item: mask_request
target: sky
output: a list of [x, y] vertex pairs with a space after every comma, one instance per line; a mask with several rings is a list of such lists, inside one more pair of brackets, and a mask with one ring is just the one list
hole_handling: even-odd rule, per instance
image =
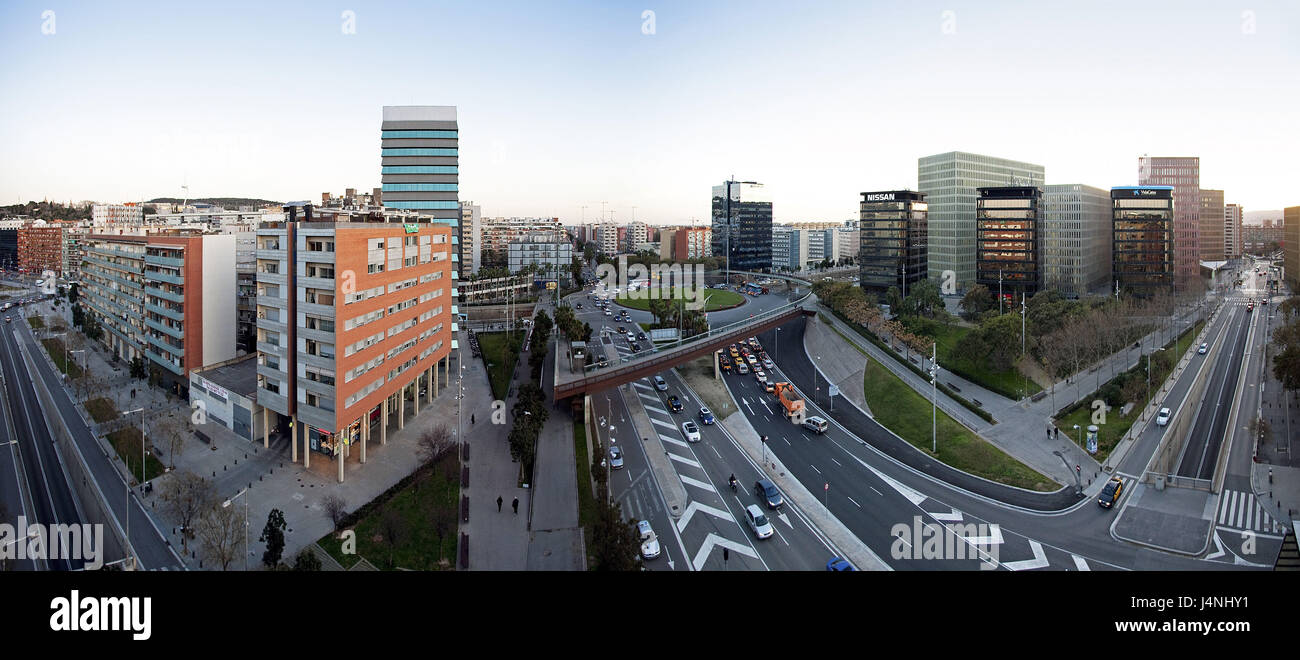
[[380, 186], [379, 132], [383, 105], [456, 105], [460, 131], [460, 200], [478, 203], [486, 216], [552, 216], [570, 223], [598, 220], [603, 206], [614, 221], [707, 222], [711, 187], [731, 176], [767, 184], [777, 222], [854, 219], [861, 191], [916, 188], [918, 157], [961, 150], [1042, 164], [1049, 184], [1132, 185], [1140, 154], [1201, 157], [1201, 187], [1225, 189], [1225, 200], [1255, 210], [1300, 205], [1300, 2], [1150, 2], [863, 2], [356, 2], [6, 2], [0, 15], [0, 204], [42, 199], [117, 202], [168, 196], [249, 197], [286, 201]]

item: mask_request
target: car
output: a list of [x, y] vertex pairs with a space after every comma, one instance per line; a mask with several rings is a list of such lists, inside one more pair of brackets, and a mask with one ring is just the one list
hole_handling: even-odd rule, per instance
[[756, 382], [761, 383], [765, 383], [767, 380], [767, 374], [761, 369], [755, 368], [754, 373]]
[[1198, 353], [1201, 354], [1206, 354], [1208, 349], [1208, 344], [1206, 343], [1202, 343], [1198, 349]]
[[636, 340], [639, 341], [644, 341], [648, 338], [644, 332], [639, 332], [636, 336]]
[[758, 366], [758, 360], [756, 356], [755, 357], [752, 353], [745, 356], [746, 361], [752, 366]]
[[681, 412], [683, 409], [683, 405], [680, 400], [676, 395], [668, 396], [668, 404], [672, 412]]
[[762, 478], [755, 482], [754, 490], [759, 499], [765, 503], [769, 509], [779, 509], [784, 503], [783, 496], [779, 490], [771, 480], [766, 478]]
[[762, 388], [765, 392], [770, 393], [775, 393], [775, 388], [774, 384], [770, 381], [764, 381], [762, 384]]
[[746, 522], [757, 538], [762, 539], [770, 538], [774, 534], [774, 530], [770, 523], [758, 505], [751, 504], [746, 507], [745, 512]]
[[12, 317], [8, 316], [5, 317], [5, 322], [7, 323], [11, 323], [12, 319]]
[[657, 391], [667, 391], [668, 387], [666, 381], [660, 376], [657, 375], [653, 377], [654, 385]]
[[1123, 490], [1123, 481], [1118, 477], [1113, 477], [1107, 483], [1101, 492], [1098, 501], [1099, 506], [1106, 508], [1112, 508], [1115, 503], [1119, 500]]
[[583, 309], [583, 304], [581, 303], [577, 303], [576, 305], [576, 309], [580, 310]]
[[737, 364], [737, 372], [740, 374], [748, 374], [750, 371], [746, 363], [738, 361]]
[[642, 520], [637, 523], [637, 527], [641, 542], [641, 554], [644, 559], [653, 559], [658, 557], [661, 552], [659, 541], [648, 520]]
[[761, 361], [764, 368], [770, 370], [774, 369], [775, 365], [770, 359], [765, 358]]
[[685, 437], [688, 442], [699, 442], [701, 438], [698, 426], [692, 421], [688, 420], [681, 425], [681, 428]]
[[1168, 407], [1160, 409], [1156, 418], [1156, 422], [1158, 426], [1165, 426], [1169, 423], [1171, 416], [1171, 411]]
[[624, 461], [621, 447], [614, 445], [609, 448], [609, 462], [611, 469], [622, 469], [624, 466]]
[[825, 433], [829, 427], [828, 421], [818, 416], [812, 416], [806, 418], [802, 424], [803, 428], [807, 429], [819, 434]]
[[631, 343], [630, 348], [631, 352], [636, 353], [640, 351], [641, 349], [639, 345], [635, 343]]
[[721, 369], [726, 372], [731, 372], [733, 368], [731, 361], [723, 361], [721, 364]]
[[608, 310], [610, 309], [605, 309], [604, 311], [604, 315], [607, 316], [612, 316], [612, 311]]
[[852, 572], [857, 570], [847, 560], [839, 557], [833, 557], [827, 562], [826, 567], [827, 571], [846, 572]]
[[626, 334], [627, 332], [626, 328], [621, 325], [616, 327], [619, 334]]
[[715, 423], [715, 418], [712, 412], [706, 407], [701, 407], [698, 414], [702, 424], [707, 425], [711, 425]]

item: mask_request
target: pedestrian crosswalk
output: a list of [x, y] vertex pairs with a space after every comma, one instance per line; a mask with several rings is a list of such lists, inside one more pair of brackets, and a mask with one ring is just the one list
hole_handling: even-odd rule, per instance
[[1218, 526], [1234, 529], [1276, 534], [1284, 533], [1285, 526], [1271, 517], [1253, 493], [1225, 489], [1220, 498], [1217, 521]]

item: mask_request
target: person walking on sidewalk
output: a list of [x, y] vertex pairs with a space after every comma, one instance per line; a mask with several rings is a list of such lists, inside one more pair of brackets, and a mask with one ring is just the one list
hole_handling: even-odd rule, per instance
[[500, 495], [495, 502], [498, 504], [498, 510], [500, 513], [502, 509], [503, 499]]
[[517, 497], [515, 497], [512, 502], [512, 507], [516, 516], [518, 512], [519, 502], [519, 501]]

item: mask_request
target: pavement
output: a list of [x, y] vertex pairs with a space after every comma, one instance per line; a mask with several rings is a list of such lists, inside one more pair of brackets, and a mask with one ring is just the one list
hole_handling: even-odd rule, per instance
[[[1263, 509], [1280, 521], [1290, 524], [1300, 519], [1300, 392], [1286, 392], [1274, 375], [1270, 367], [1259, 373], [1260, 389], [1257, 413], [1268, 422], [1271, 431], [1269, 439], [1256, 443], [1251, 468], [1251, 490], [1262, 501]], [[1273, 304], [1260, 307], [1259, 311], [1267, 311], [1271, 318], [1266, 319], [1266, 328], [1275, 329], [1281, 321], [1277, 306], [1289, 292], [1283, 288], [1282, 295], [1274, 297]], [[1269, 361], [1276, 351], [1276, 345], [1270, 343], [1268, 355]]]

